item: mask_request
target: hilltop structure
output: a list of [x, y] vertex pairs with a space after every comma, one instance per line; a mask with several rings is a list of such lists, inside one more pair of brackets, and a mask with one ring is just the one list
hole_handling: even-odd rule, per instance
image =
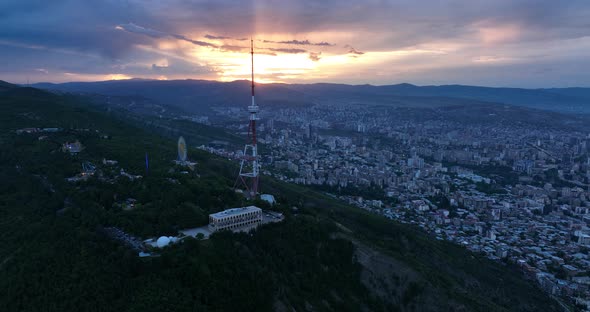
[[191, 170], [194, 170], [194, 166], [198, 163], [189, 161], [187, 152], [188, 150], [185, 139], [181, 136], [180, 136], [178, 140], [177, 146], [178, 152], [178, 156], [177, 160], [173, 161], [178, 165], [187, 167]]
[[251, 73], [252, 77], [251, 82], [251, 104], [248, 108], [249, 116], [250, 114], [249, 121], [248, 131], [250, 143], [245, 145], [240, 166], [240, 171], [236, 183], [236, 187], [240, 181], [244, 188], [245, 195], [250, 198], [254, 198], [257, 196], [259, 184], [259, 175], [260, 167], [259, 156], [257, 150], [256, 121], [258, 120], [257, 114], [260, 108], [255, 104], [254, 77], [254, 67], [253, 63], [254, 57], [253, 44], [253, 40], [251, 40], [251, 59], [252, 69]]
[[215, 213], [209, 215], [209, 229], [211, 233], [222, 230], [243, 231], [248, 231], [256, 227], [262, 223], [262, 209], [255, 206], [247, 206], [249, 207], [234, 208]]

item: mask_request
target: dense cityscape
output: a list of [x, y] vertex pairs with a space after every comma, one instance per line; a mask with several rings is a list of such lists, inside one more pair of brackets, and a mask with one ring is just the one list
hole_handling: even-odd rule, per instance
[[[487, 123], [481, 123], [451, 117], [445, 120], [445, 113], [438, 112], [431, 117], [418, 109], [400, 108], [365, 107], [357, 105], [316, 105], [305, 109], [278, 109], [266, 114], [261, 129], [268, 152], [263, 163], [263, 171], [287, 182], [308, 185], [361, 208], [401, 222], [417, 225], [441, 240], [449, 240], [492, 259], [517, 265], [530, 278], [537, 281], [548, 294], [566, 297], [585, 307], [590, 304], [590, 273], [586, 269], [590, 264], [590, 230], [587, 225], [590, 209], [590, 132], [573, 131], [563, 124], [540, 124], [532, 120], [510, 120], [510, 107], [495, 107], [500, 113], [489, 113]], [[231, 158], [238, 158], [241, 152], [214, 145], [202, 149]], [[228, 119], [237, 115], [238, 108], [218, 109], [219, 114]], [[240, 127], [228, 121], [228, 128], [240, 132]]]

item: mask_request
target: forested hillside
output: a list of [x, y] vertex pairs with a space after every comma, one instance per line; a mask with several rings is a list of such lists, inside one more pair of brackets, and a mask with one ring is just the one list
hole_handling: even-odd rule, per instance
[[[77, 97], [59, 96], [30, 88], [11, 88], [0, 92], [0, 218], [0, 303], [4, 311], [388, 311], [558, 311], [557, 304], [521, 277], [515, 269], [496, 264], [452, 244], [435, 241], [418, 230], [389, 221], [335, 201], [315, 191], [262, 177], [263, 189], [279, 198], [279, 205], [272, 208], [286, 214], [285, 222], [263, 226], [251, 234], [218, 233], [207, 240], [188, 239], [164, 249], [159, 257], [139, 258], [136, 252], [103, 234], [103, 227], [117, 227], [142, 239], [165, 234], [175, 235], [177, 230], [206, 224], [209, 213], [250, 204], [270, 208], [260, 201], [248, 202], [232, 190], [237, 166], [227, 161], [194, 149], [189, 149], [189, 158], [198, 163], [195, 171], [186, 173], [172, 162], [176, 157], [176, 141], [151, 130], [92, 109]], [[70, 182], [65, 179], [80, 175], [84, 161], [96, 165], [96, 173], [88, 179]], [[85, 148], [74, 156], [62, 150], [63, 143], [77, 141]], [[137, 199], [134, 209], [127, 209], [120, 203], [129, 198]], [[203, 126], [200, 136], [218, 131]], [[117, 165], [110, 165], [102, 160], [117, 160]], [[26, 128], [49, 129], [18, 131]], [[146, 153], [150, 164], [146, 169]]]

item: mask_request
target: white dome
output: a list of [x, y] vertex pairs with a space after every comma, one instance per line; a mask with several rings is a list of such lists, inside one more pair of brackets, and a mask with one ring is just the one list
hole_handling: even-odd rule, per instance
[[158, 248], [162, 248], [166, 246], [171, 242], [170, 238], [165, 236], [161, 236], [157, 241], [156, 243]]

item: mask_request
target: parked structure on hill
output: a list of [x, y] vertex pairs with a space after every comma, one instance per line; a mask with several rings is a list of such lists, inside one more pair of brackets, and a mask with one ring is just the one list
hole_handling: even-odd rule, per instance
[[255, 228], [262, 222], [262, 209], [254, 206], [250, 206], [246, 207], [229, 209], [209, 215], [209, 228], [210, 232], [214, 232], [222, 230], [245, 231]]

